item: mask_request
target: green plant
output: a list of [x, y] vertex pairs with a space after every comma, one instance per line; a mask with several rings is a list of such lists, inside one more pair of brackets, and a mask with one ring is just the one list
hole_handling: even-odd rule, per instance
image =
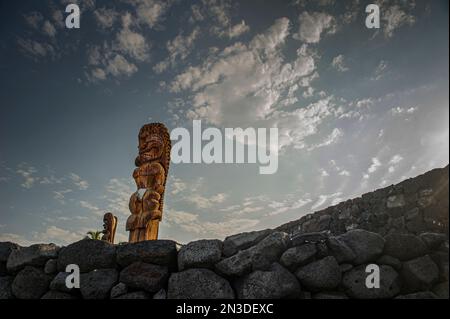
[[101, 240], [102, 236], [102, 232], [100, 231], [88, 231], [87, 234], [86, 238], [89, 238], [95, 240]]

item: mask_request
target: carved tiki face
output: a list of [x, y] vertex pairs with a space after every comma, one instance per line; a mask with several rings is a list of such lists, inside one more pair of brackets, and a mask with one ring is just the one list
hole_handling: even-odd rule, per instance
[[164, 162], [163, 166], [165, 166], [166, 159], [167, 155], [167, 150], [171, 151], [170, 150], [170, 139], [169, 134], [167, 128], [163, 124], [159, 123], [151, 123], [143, 126], [139, 133], [139, 154], [136, 160], [136, 166], [140, 166], [145, 163], [151, 162], [157, 160]]
[[113, 223], [113, 219], [114, 217], [112, 213], [107, 213], [104, 215], [103, 222], [104, 228], [107, 229], [110, 227], [112, 227]]
[[158, 132], [153, 132], [149, 130], [145, 130], [139, 137], [139, 155], [141, 162], [147, 162], [155, 160], [161, 157], [164, 150], [164, 142], [162, 136], [159, 135]]

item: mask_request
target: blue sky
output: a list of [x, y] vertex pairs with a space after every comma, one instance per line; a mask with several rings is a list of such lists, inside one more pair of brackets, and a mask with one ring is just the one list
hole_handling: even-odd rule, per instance
[[[381, 13], [381, 29], [367, 29], [364, 24], [367, 1], [184, 1], [179, 0], [65, 1], [2, 1], [0, 8], [0, 241], [69, 243], [82, 237], [89, 230], [101, 228], [103, 213], [111, 211], [119, 217], [118, 240], [126, 241], [124, 224], [128, 214], [128, 200], [135, 188], [131, 175], [137, 150], [137, 133], [143, 124], [156, 121], [164, 122], [169, 128], [192, 127], [192, 119], [201, 119], [203, 127], [278, 127], [280, 144], [279, 169], [275, 175], [258, 175], [258, 165], [192, 164], [172, 164], [166, 192], [166, 205], [159, 237], [185, 242], [199, 238], [221, 238], [234, 233], [276, 226], [338, 202], [448, 164], [449, 158], [448, 1], [378, 1]], [[78, 2], [81, 12], [81, 29], [65, 29], [65, 5]]]

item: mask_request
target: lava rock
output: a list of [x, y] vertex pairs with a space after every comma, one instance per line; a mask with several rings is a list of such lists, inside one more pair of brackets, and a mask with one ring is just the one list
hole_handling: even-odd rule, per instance
[[342, 274], [343, 273], [344, 273], [352, 269], [353, 267], [353, 265], [349, 264], [340, 264], [339, 266]]
[[277, 263], [273, 263], [270, 270], [266, 271], [258, 270], [240, 279], [236, 283], [236, 291], [239, 299], [269, 299], [292, 298], [299, 297], [301, 292], [300, 285], [294, 275]]
[[273, 232], [261, 241], [256, 245], [250, 249], [253, 251], [254, 255], [262, 255], [266, 260], [270, 261], [274, 261], [278, 260], [283, 252], [288, 248], [290, 239], [288, 234], [283, 232]]
[[449, 281], [441, 283], [433, 287], [432, 291], [436, 294], [439, 299], [449, 299]]
[[58, 291], [48, 291], [48, 292], [44, 294], [41, 298], [42, 299], [65, 299], [67, 300], [72, 299], [76, 299], [76, 297], [68, 293], [66, 293]]
[[376, 264], [381, 265], [388, 265], [392, 267], [397, 270], [399, 270], [402, 268], [402, 264], [399, 259], [386, 255], [382, 255], [376, 262]]
[[425, 291], [423, 292], [418, 292], [410, 294], [405, 295], [401, 295], [395, 298], [396, 299], [438, 299], [438, 297], [433, 293], [429, 291]]
[[348, 296], [341, 292], [325, 292], [321, 293], [313, 294], [312, 299], [349, 299]]
[[76, 290], [78, 288], [68, 288], [66, 285], [66, 278], [71, 274], [67, 272], [59, 272], [53, 279], [50, 284], [50, 289], [56, 291], [65, 292], [70, 293]]
[[426, 244], [429, 249], [433, 250], [439, 248], [439, 246], [447, 240], [447, 236], [444, 234], [426, 232], [428, 233], [423, 233], [419, 236], [422, 241]]
[[118, 246], [117, 251], [117, 262], [121, 267], [125, 267], [135, 262], [140, 262], [168, 267], [172, 271], [176, 271], [177, 267], [177, 247], [176, 242], [169, 240], [151, 240], [134, 243], [130, 243]]
[[7, 262], [9, 256], [13, 250], [16, 250], [20, 248], [20, 246], [14, 243], [10, 242], [0, 242], [0, 262], [5, 263]]
[[133, 289], [137, 289], [144, 290], [150, 293], [155, 293], [161, 289], [166, 284], [169, 274], [168, 268], [164, 266], [149, 264], [141, 262], [136, 262], [126, 267], [126, 268], [121, 271], [120, 276], [120, 282], [123, 282], [128, 287]]
[[387, 198], [386, 205], [388, 209], [402, 207], [406, 205], [405, 199], [403, 194], [400, 194], [396, 195], [392, 195]]
[[367, 288], [366, 283], [366, 279], [368, 275], [366, 272], [366, 265], [362, 265], [357, 267], [356, 267], [343, 275], [342, 285], [347, 295], [353, 298], [362, 299], [385, 299], [394, 297], [400, 292], [401, 286], [400, 276], [391, 266], [383, 265], [379, 266], [380, 272], [380, 288]]
[[181, 248], [178, 254], [178, 269], [181, 271], [187, 268], [213, 268], [216, 263], [220, 261], [222, 253], [222, 242], [219, 240], [199, 240], [197, 241], [191, 242]]
[[291, 246], [298, 246], [302, 245], [306, 243], [313, 243], [324, 242], [326, 241], [328, 237], [326, 233], [327, 232], [310, 232], [312, 233], [307, 233], [296, 235], [291, 238]]
[[253, 251], [249, 249], [240, 251], [236, 254], [221, 261], [215, 265], [217, 272], [224, 275], [232, 277], [241, 277], [247, 273], [251, 272], [252, 269]]
[[169, 279], [167, 298], [170, 299], [234, 299], [234, 293], [228, 281], [218, 275], [209, 269], [189, 269], [184, 271], [172, 274]]
[[291, 270], [297, 269], [300, 266], [304, 265], [313, 261], [315, 256], [317, 252], [316, 245], [312, 243], [304, 244], [305, 245], [293, 247], [285, 251], [282, 255], [280, 259], [280, 263], [287, 268]]
[[385, 239], [386, 241], [384, 253], [387, 255], [394, 257], [402, 261], [412, 259], [417, 257], [422, 256], [427, 252], [427, 248], [424, 242], [418, 237], [414, 235], [410, 234], [403, 234], [393, 233], [386, 236]]
[[218, 272], [227, 276], [239, 277], [252, 271], [259, 270], [266, 270], [273, 264], [271, 263], [278, 261], [281, 255], [287, 248], [289, 244], [289, 235], [283, 232], [273, 232], [256, 245], [245, 250], [240, 251], [236, 254], [223, 260], [216, 264], [216, 268]]
[[351, 230], [346, 233], [342, 235], [338, 236], [338, 239], [343, 241], [354, 253], [355, 257], [352, 263], [357, 264], [361, 264], [375, 260], [383, 253], [384, 243], [385, 245], [384, 239], [378, 234], [364, 230], [358, 229], [354, 229], [356, 230]]
[[240, 250], [243, 250], [251, 247], [255, 245], [274, 231], [270, 229], [264, 229], [266, 230], [257, 231], [242, 233], [226, 237], [223, 243], [223, 256], [229, 257], [235, 254]]
[[67, 265], [71, 264], [75, 264], [79, 266], [81, 272], [89, 272], [96, 269], [104, 268], [106, 269], [111, 268], [115, 268], [115, 261], [116, 251], [115, 246], [105, 241], [101, 240], [84, 239], [74, 243], [60, 250], [57, 264], [59, 271], [65, 271]]
[[20, 299], [37, 299], [41, 298], [48, 289], [51, 279], [51, 277], [45, 274], [43, 270], [31, 266], [27, 266], [18, 273], [14, 280], [12, 284], [12, 291], [15, 296]]
[[53, 244], [36, 244], [31, 246], [17, 249], [12, 249], [7, 262], [7, 269], [11, 272], [15, 272], [22, 269], [26, 266], [34, 266], [39, 267], [44, 266], [48, 259], [55, 258], [58, 256], [59, 247]]
[[46, 263], [44, 268], [44, 272], [47, 274], [55, 274], [57, 271], [57, 260], [55, 259], [49, 259]]
[[117, 283], [118, 279], [118, 273], [116, 269], [99, 269], [87, 273], [81, 274], [80, 283], [80, 291], [83, 299], [107, 299], [113, 286]]
[[326, 243], [327, 242], [319, 242], [315, 244], [317, 250], [316, 257], [319, 259], [321, 259], [329, 256], [330, 254], [330, 252]]
[[2, 276], [4, 277], [0, 277], [0, 300], [9, 299], [13, 299], [14, 297], [12, 291], [12, 285], [14, 278], [9, 276]]
[[326, 243], [329, 250], [332, 256], [334, 256], [338, 263], [351, 263], [356, 257], [354, 253], [343, 241], [336, 237], [329, 237]]
[[405, 284], [405, 288], [407, 292], [427, 291], [438, 281], [439, 277], [439, 268], [428, 255], [427, 255], [403, 263], [402, 272], [401, 272], [403, 280]]
[[123, 283], [118, 283], [118, 284], [114, 286], [111, 290], [110, 297], [112, 299], [119, 297], [128, 293], [128, 287]]
[[122, 295], [114, 299], [151, 299], [151, 295], [144, 291], [135, 291], [137, 292], [133, 292]]
[[297, 278], [299, 279], [301, 284], [311, 291], [331, 290], [337, 287], [341, 280], [341, 271], [339, 265], [334, 257], [330, 256], [317, 261], [311, 263], [307, 265], [300, 268], [296, 273]]
[[439, 251], [432, 253], [430, 256], [437, 265], [439, 269], [440, 276], [439, 281], [448, 281], [449, 279], [449, 255], [448, 251], [446, 252]]
[[167, 294], [165, 290], [166, 289], [162, 289], [156, 293], [153, 297], [153, 299], [164, 300], [162, 299], [167, 299]]

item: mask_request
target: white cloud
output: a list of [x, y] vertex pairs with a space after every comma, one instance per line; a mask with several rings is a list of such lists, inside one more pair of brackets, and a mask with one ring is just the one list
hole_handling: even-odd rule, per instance
[[177, 35], [173, 40], [168, 41], [166, 45], [169, 56], [164, 60], [155, 65], [153, 69], [158, 73], [160, 73], [167, 69], [170, 66], [175, 67], [177, 60], [184, 61], [188, 56], [194, 47], [194, 43], [198, 36], [199, 36], [200, 30], [199, 28], [195, 28], [189, 35], [185, 36], [181, 34]]
[[308, 149], [308, 151], [314, 150], [314, 149], [323, 147], [331, 145], [337, 142], [342, 138], [344, 134], [343, 133], [339, 128], [335, 128], [323, 141], [317, 144], [313, 145], [311, 145]]
[[[291, 145], [296, 149], [301, 149], [308, 148], [308, 143], [306, 142], [306, 138], [318, 133], [319, 126], [323, 123], [325, 119], [333, 115], [333, 104], [330, 97], [327, 97], [302, 108], [297, 109], [291, 112], [281, 111], [277, 111], [273, 113], [273, 125], [279, 128], [279, 143], [280, 149], [285, 147]], [[341, 134], [334, 134], [338, 137]], [[333, 133], [330, 137], [333, 138]]]
[[387, 69], [388, 65], [388, 64], [385, 60], [381, 60], [377, 67], [376, 68], [374, 72], [374, 76], [371, 79], [376, 81], [381, 79], [385, 74], [385, 70]]
[[60, 29], [65, 28], [65, 18], [61, 10], [54, 9], [52, 13], [52, 19], [55, 25]]
[[397, 154], [393, 156], [389, 162], [389, 164], [394, 165], [400, 163], [403, 159], [403, 157], [401, 155]]
[[390, 111], [390, 113], [394, 116], [406, 114], [406, 115], [415, 113], [417, 111], [417, 107], [411, 107], [407, 108], [403, 107], [393, 107]]
[[13, 233], [0, 233], [0, 242], [11, 242], [16, 243], [22, 246], [29, 246], [33, 244], [33, 242], [27, 239], [22, 235], [17, 234]]
[[148, 60], [149, 56], [149, 45], [143, 36], [139, 33], [131, 30], [132, 16], [128, 13], [122, 17], [122, 22], [123, 26], [117, 35], [117, 50], [139, 61], [144, 61]]
[[131, 29], [134, 25], [133, 21], [133, 16], [128, 12], [122, 16], [122, 25], [111, 43], [105, 42], [101, 44], [90, 47], [87, 54], [88, 58], [88, 64], [92, 67], [86, 75], [89, 81], [96, 82], [105, 80], [110, 76], [118, 78], [123, 76], [128, 77], [137, 72], [139, 67], [134, 63], [148, 62], [150, 55], [150, 43], [145, 39], [143, 35]]
[[337, 25], [335, 19], [330, 15], [325, 13], [319, 12], [310, 12], [305, 11], [300, 14], [299, 19], [299, 29], [298, 33], [294, 35], [294, 38], [298, 39], [307, 43], [317, 43], [320, 41], [322, 33], [326, 33], [331, 34], [335, 33]]
[[170, 176], [170, 182], [171, 194], [174, 195], [181, 193], [186, 190], [188, 185], [180, 179], [174, 176]]
[[45, 42], [41, 43], [35, 40], [19, 38], [17, 41], [20, 51], [34, 59], [47, 57], [54, 58], [56, 55], [55, 50], [53, 46]]
[[415, 22], [415, 18], [413, 15], [409, 14], [402, 9], [399, 5], [391, 6], [381, 14], [381, 19], [385, 22], [380, 24], [383, 26], [384, 35], [389, 38], [393, 36], [396, 30], [402, 26], [407, 25], [413, 25]]
[[107, 203], [107, 210], [115, 214], [120, 214], [127, 217], [130, 215], [129, 208], [129, 200], [131, 196], [136, 190], [131, 180], [127, 179], [120, 179], [114, 178], [109, 180], [108, 184], [106, 186], [106, 190], [108, 194], [104, 197]]
[[367, 171], [368, 172], [363, 175], [364, 180], [365, 179], [369, 179], [371, 175], [377, 171], [381, 166], [381, 162], [380, 161], [377, 157], [373, 157], [371, 161], [372, 162]]
[[104, 29], [108, 29], [112, 27], [116, 21], [118, 16], [118, 14], [115, 10], [106, 8], [99, 8], [94, 11], [94, 15], [99, 26]]
[[143, 24], [147, 25], [148, 27], [153, 28], [157, 27], [159, 23], [163, 21], [165, 17], [165, 15], [169, 9], [173, 1], [144, 0], [134, 0], [129, 2], [135, 6], [136, 13], [138, 21]]
[[350, 176], [351, 175], [350, 172], [346, 170], [343, 170], [339, 172], [339, 175], [342, 176]]
[[74, 184], [76, 186], [81, 190], [85, 190], [89, 187], [89, 183], [85, 180], [84, 181], [81, 177], [74, 173], [70, 173], [69, 176], [69, 178]]
[[324, 169], [320, 169], [320, 173], [321, 177], [328, 177], [329, 175], [329, 173]]
[[223, 193], [219, 193], [214, 195], [206, 197], [198, 194], [192, 194], [186, 197], [185, 199], [189, 202], [193, 203], [194, 204], [199, 208], [209, 208], [217, 204], [223, 203], [226, 199], [228, 197], [227, 194]]
[[194, 235], [196, 238], [223, 238], [227, 236], [249, 230], [256, 226], [259, 222], [259, 220], [253, 219], [237, 218], [233, 218], [226, 221], [213, 222], [209, 221], [203, 221], [198, 214], [195, 214], [183, 211], [168, 209], [165, 215], [165, 225], [169, 228], [179, 228]]
[[333, 58], [332, 62], [332, 66], [337, 70], [341, 72], [345, 72], [349, 70], [349, 69], [345, 64], [344, 60], [344, 56], [341, 54]]
[[331, 199], [337, 198], [342, 195], [341, 191], [336, 193], [325, 195], [320, 195], [316, 202], [312, 205], [311, 209], [314, 210], [318, 209], [318, 208], [322, 207]]
[[372, 164], [368, 169], [368, 173], [373, 173], [381, 166], [381, 162], [375, 157], [373, 158], [372, 159]]
[[72, 192], [72, 190], [70, 189], [63, 189], [65, 190], [56, 191], [52, 192], [54, 193], [54, 199], [55, 199], [59, 202], [64, 205], [65, 203], [65, 195]]
[[[239, 42], [227, 47], [223, 51], [210, 55], [202, 65], [189, 67], [182, 73], [176, 76], [169, 86], [172, 92], [178, 92], [189, 90], [194, 93], [191, 102], [193, 106], [185, 115], [190, 119], [202, 119], [212, 124], [250, 127], [259, 121], [266, 121], [261, 125], [284, 127], [298, 127], [299, 123], [295, 121], [306, 113], [312, 113], [310, 108], [298, 109], [292, 113], [284, 111], [275, 111], [285, 98], [294, 99], [295, 89], [291, 89], [303, 78], [312, 74], [315, 69], [315, 63], [311, 51], [306, 47], [302, 47], [298, 50], [296, 58], [292, 62], [285, 63], [282, 48], [289, 33], [289, 20], [285, 18], [280, 18], [265, 32], [257, 35], [247, 44]], [[281, 125], [288, 123], [292, 125]]]
[[117, 54], [110, 60], [109, 60], [105, 71], [110, 74], [117, 77], [122, 75], [126, 76], [130, 76], [136, 72], [138, 70], [136, 66], [132, 63], [128, 62], [126, 58], [119, 54]]
[[238, 37], [247, 32], [250, 30], [250, 27], [246, 24], [244, 20], [241, 21], [241, 22], [229, 28], [228, 29], [228, 30], [221, 31], [219, 35], [225, 37], [229, 37], [227, 38], [232, 39]]
[[34, 242], [49, 243], [54, 243], [59, 245], [63, 244], [64, 245], [72, 243], [80, 240], [84, 238], [85, 234], [77, 232], [75, 232], [65, 229], [60, 228], [52, 225], [47, 228], [44, 232], [33, 232], [32, 234]]
[[87, 201], [83, 201], [83, 200], [79, 202], [79, 205], [84, 208], [88, 210], [89, 212], [95, 214], [93, 215], [102, 216], [106, 212], [104, 211], [95, 205]]
[[27, 189], [28, 189], [32, 188], [35, 183], [38, 179], [35, 175], [36, 172], [37, 174], [37, 170], [32, 166], [26, 163], [22, 163], [18, 165], [18, 168], [16, 172], [23, 178], [23, 182], [22, 182], [21, 186]]
[[35, 29], [39, 29], [41, 24], [44, 19], [43, 15], [39, 12], [34, 11], [24, 16], [24, 18], [28, 25], [29, 25]]
[[43, 31], [47, 36], [51, 37], [55, 37], [56, 35], [56, 30], [52, 23], [50, 21], [46, 20], [44, 23], [43, 27]]

